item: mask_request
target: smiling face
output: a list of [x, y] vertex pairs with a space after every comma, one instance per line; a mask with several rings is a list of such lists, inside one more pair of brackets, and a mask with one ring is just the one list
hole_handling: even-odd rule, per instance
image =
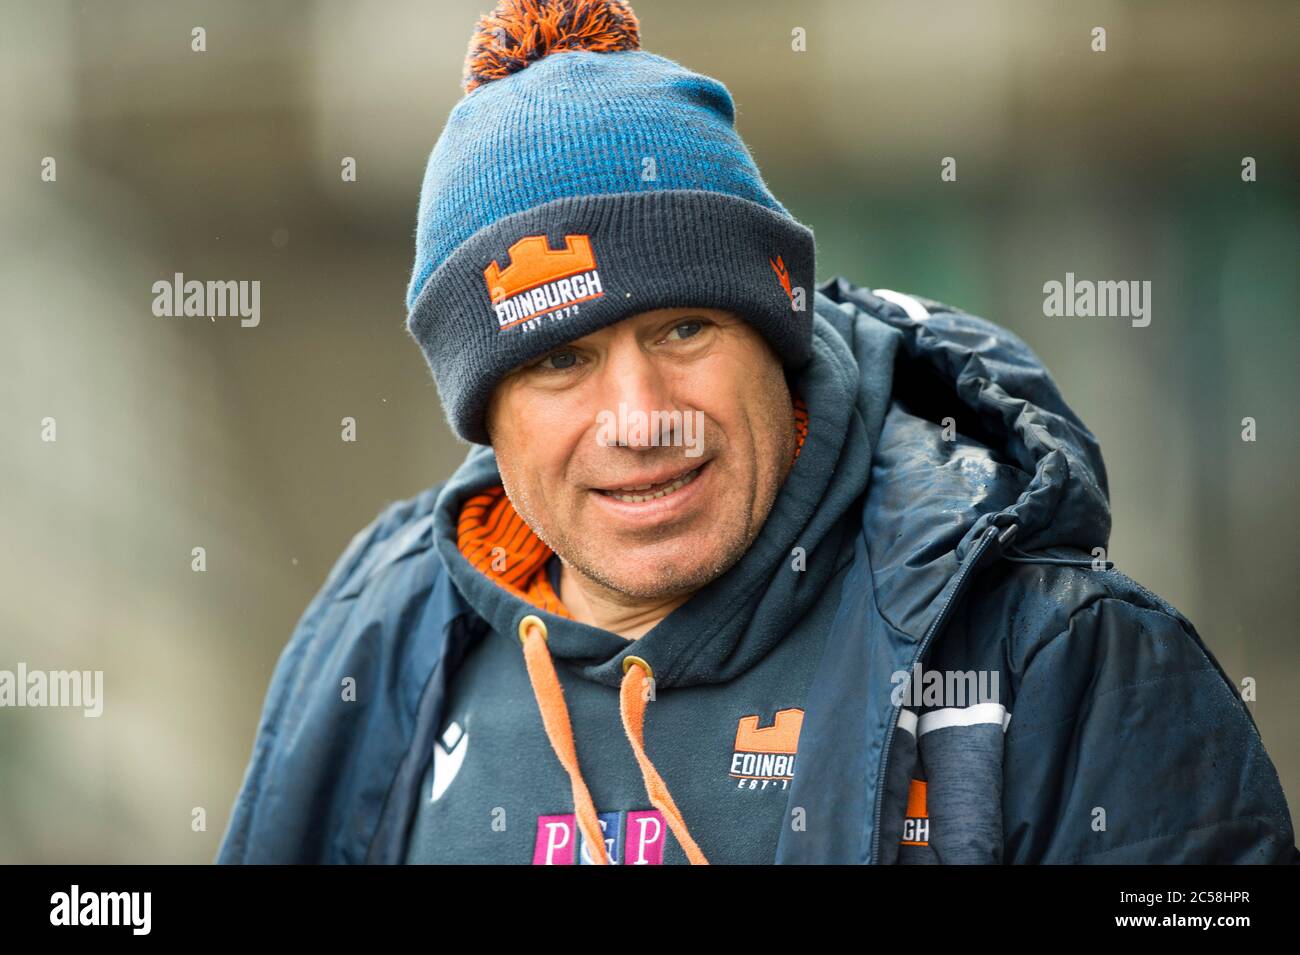
[[643, 312], [570, 343], [513, 371], [498, 383], [488, 407], [487, 425], [507, 496], [534, 533], [576, 571], [620, 601], [652, 601], [687, 595], [722, 574], [744, 554], [766, 519], [792, 463], [795, 446], [791, 398], [779, 360], [756, 328], [732, 312], [705, 308], [666, 308]]

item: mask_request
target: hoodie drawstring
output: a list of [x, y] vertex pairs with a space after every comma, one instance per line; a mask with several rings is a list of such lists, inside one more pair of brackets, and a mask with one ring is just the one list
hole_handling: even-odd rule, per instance
[[[529, 677], [549, 741], [561, 764], [570, 777], [577, 823], [589, 846], [589, 852], [596, 864], [610, 864], [594, 804], [579, 766], [572, 727], [562, 689], [547, 646], [547, 631], [544, 621], [535, 615], [527, 615], [519, 623], [519, 633]], [[646, 698], [645, 681], [653, 677], [649, 665], [639, 657], [628, 656], [624, 661], [624, 675], [620, 688], [620, 712], [624, 728], [641, 770], [644, 785], [652, 805], [661, 812], [692, 864], [709, 864], [692, 837], [664, 781], [645, 752], [643, 734]]]
[[577, 824], [585, 837], [596, 865], [609, 865], [603, 835], [590, 792], [580, 772], [572, 728], [562, 689], [547, 647], [545, 625], [537, 616], [529, 615], [520, 622], [519, 631], [527, 670], [547, 735], [559, 761], [570, 777]]
[[708, 864], [707, 859], [691, 836], [685, 822], [664, 781], [649, 758], [644, 748], [643, 731], [646, 702], [645, 683], [653, 679], [653, 673], [649, 665], [641, 658], [629, 655], [623, 662], [624, 675], [620, 687], [620, 711], [624, 728], [641, 769], [644, 784], [651, 803], [665, 818], [692, 865]]

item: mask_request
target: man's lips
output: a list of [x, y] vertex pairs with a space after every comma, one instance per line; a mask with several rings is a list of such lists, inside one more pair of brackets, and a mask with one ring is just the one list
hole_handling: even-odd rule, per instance
[[645, 472], [630, 476], [618, 483], [592, 487], [592, 489], [603, 493], [640, 494], [653, 494], [663, 490], [669, 485], [699, 470], [707, 461], [689, 466], [676, 466], [670, 469], [659, 469], [653, 472]]
[[610, 513], [630, 518], [635, 514], [638, 521], [645, 520], [655, 521], [677, 515], [696, 495], [701, 477], [709, 471], [706, 462], [690, 468], [675, 467], [672, 473], [647, 474], [643, 477], [657, 477], [661, 480], [642, 480], [612, 488], [591, 488], [597, 499]]

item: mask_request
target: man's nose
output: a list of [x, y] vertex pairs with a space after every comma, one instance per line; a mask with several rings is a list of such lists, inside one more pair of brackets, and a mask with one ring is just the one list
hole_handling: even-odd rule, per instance
[[[639, 347], [632, 346], [612, 349], [605, 367], [602, 394], [603, 411], [629, 422], [644, 421], [648, 425], [658, 420], [657, 413], [672, 410], [670, 388], [661, 368]], [[650, 447], [657, 444], [650, 427], [633, 427], [620, 428], [620, 445], [627, 447]]]

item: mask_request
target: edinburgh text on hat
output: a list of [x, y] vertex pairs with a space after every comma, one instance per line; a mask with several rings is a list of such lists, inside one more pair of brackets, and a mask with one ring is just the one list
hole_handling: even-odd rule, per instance
[[589, 235], [565, 235], [565, 247], [558, 250], [551, 249], [546, 235], [526, 236], [509, 247], [510, 265], [503, 270], [495, 259], [483, 272], [501, 330], [523, 324], [523, 330], [530, 330], [540, 324], [540, 318], [549, 314], [554, 321], [576, 314], [578, 303], [601, 297], [604, 293]]

